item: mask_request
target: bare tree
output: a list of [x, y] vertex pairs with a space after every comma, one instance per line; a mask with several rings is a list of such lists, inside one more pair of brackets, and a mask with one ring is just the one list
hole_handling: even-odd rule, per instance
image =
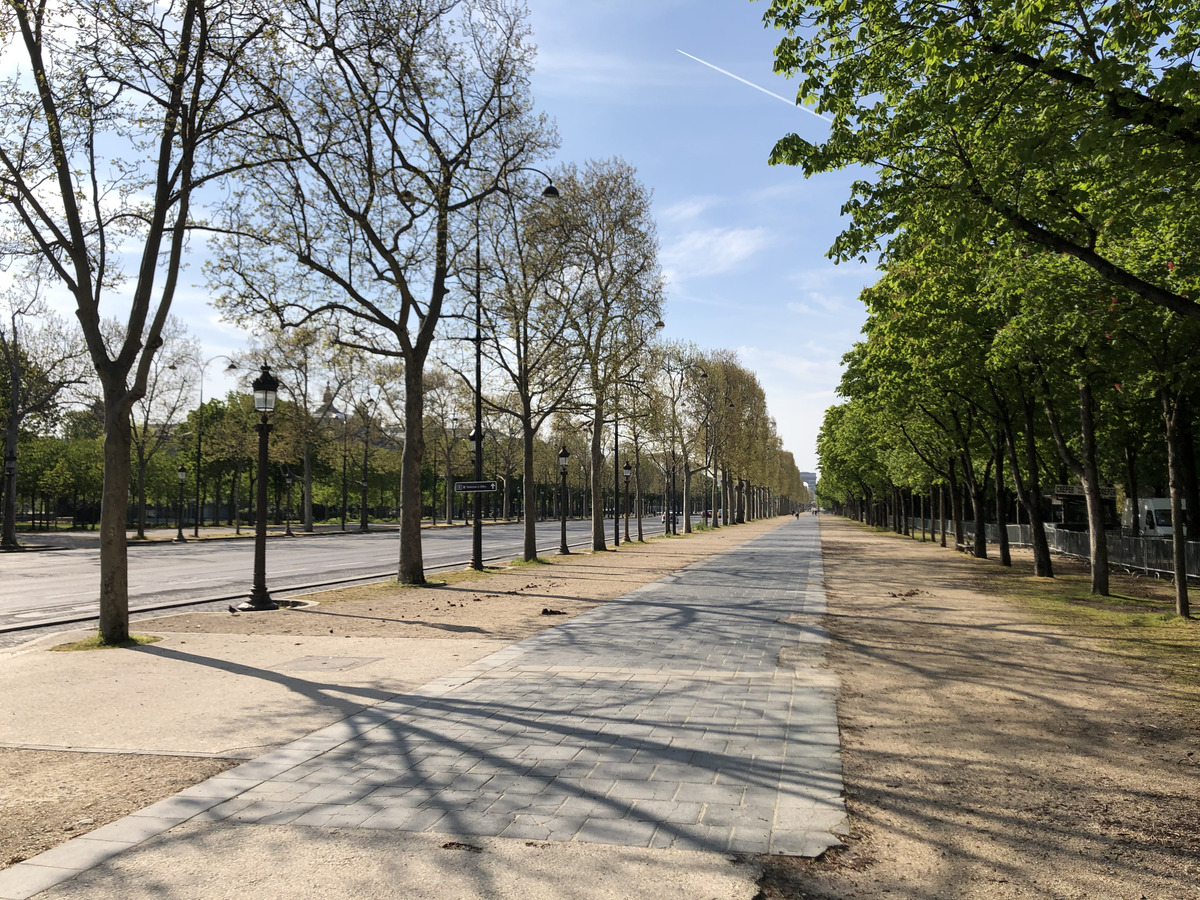
[[[506, 0], [344, 0], [329, 4], [299, 0], [286, 4], [294, 51], [286, 64], [262, 75], [275, 95], [279, 114], [259, 141], [278, 162], [271, 178], [247, 189], [230, 213], [238, 234], [226, 241], [221, 264], [214, 271], [227, 309], [242, 313], [271, 311], [285, 324], [328, 322], [337, 343], [404, 362], [405, 431], [398, 579], [403, 583], [424, 583], [420, 528], [424, 368], [458, 260], [454, 235], [468, 211], [502, 184], [506, 174], [541, 152], [545, 142], [543, 125], [531, 116], [528, 79], [533, 56], [523, 10]], [[284, 277], [293, 279], [295, 291], [267, 290]]]
[[[163, 347], [152, 361], [146, 382], [146, 392], [131, 408], [131, 439], [133, 446], [136, 485], [135, 500], [137, 511], [137, 538], [145, 540], [147, 469], [155, 455], [166, 445], [177, 438], [176, 426], [186, 410], [196, 385], [195, 361], [200, 355], [199, 343], [188, 336], [186, 326], [175, 317], [170, 315], [163, 329]], [[120, 326], [110, 320], [110, 327], [116, 329]]]
[[[128, 639], [128, 581], [125, 525], [130, 474], [130, 415], [134, 402], [142, 398], [175, 291], [195, 191], [203, 184], [244, 166], [244, 160], [224, 156], [229, 133], [252, 118], [252, 99], [234, 95], [240, 61], [259, 52], [256, 42], [266, 24], [247, 0], [186, 0], [166, 5], [127, 0], [65, 0], [32, 4], [6, 0], [0, 33], [17, 68], [1, 83], [0, 192], [21, 224], [25, 242], [71, 293], [104, 400], [104, 475], [100, 531], [100, 635], [105, 642], [118, 643]], [[119, 345], [107, 345], [101, 324], [102, 302], [112, 295], [129, 297]], [[136, 259], [134, 272], [121, 270], [124, 258]]]
[[[571, 220], [557, 220], [556, 211], [539, 184], [526, 178], [513, 176], [487, 207], [489, 215], [482, 220], [481, 239], [487, 245], [481, 314], [482, 353], [491, 364], [500, 382], [499, 389], [485, 392], [484, 402], [492, 409], [519, 422], [523, 462], [523, 508], [528, 511], [536, 508], [535, 439], [542, 427], [556, 412], [572, 404], [585, 357], [578, 342], [570, 340], [571, 312], [580, 302], [585, 279], [567, 277], [570, 268], [569, 242], [562, 240]], [[527, 562], [537, 558], [535, 516], [525, 515], [523, 557]], [[510, 502], [510, 479], [505, 477], [505, 511], [507, 516]], [[456, 369], [469, 386], [468, 365]]]
[[[571, 340], [584, 358], [583, 383], [587, 414], [594, 424], [590, 440], [592, 496], [597, 500], [603, 496], [603, 431], [619, 385], [636, 369], [639, 355], [644, 354], [657, 326], [661, 327], [663, 282], [657, 259], [658, 244], [655, 224], [650, 211], [650, 194], [638, 179], [634, 168], [622, 160], [590, 161], [584, 168], [566, 167], [560, 179], [561, 198], [555, 216], [574, 268], [569, 274], [581, 280], [583, 287], [569, 311]], [[593, 550], [606, 550], [603, 504], [592, 503]]]
[[8, 550], [20, 549], [16, 537], [16, 485], [18, 460], [18, 440], [22, 425], [29, 418], [52, 415], [55, 406], [69, 387], [83, 383], [86, 375], [86, 351], [75, 334], [68, 331], [60, 319], [52, 314], [40, 296], [40, 283], [34, 278], [27, 282], [31, 287], [16, 287], [0, 298], [0, 361], [3, 365], [3, 381], [7, 388], [6, 395], [0, 399], [0, 408], [4, 413], [4, 466], [0, 492], [3, 498], [0, 548]]
[[253, 358], [265, 360], [280, 381], [279, 391], [294, 407], [292, 430], [297, 441], [302, 471], [301, 481], [302, 531], [314, 532], [312, 496], [312, 467], [315, 448], [327, 432], [334, 408], [318, 389], [319, 384], [335, 398], [342, 391], [349, 374], [344, 366], [335, 366], [331, 359], [336, 350], [317, 328], [305, 326], [292, 329], [265, 328], [259, 333], [257, 345], [249, 353]]

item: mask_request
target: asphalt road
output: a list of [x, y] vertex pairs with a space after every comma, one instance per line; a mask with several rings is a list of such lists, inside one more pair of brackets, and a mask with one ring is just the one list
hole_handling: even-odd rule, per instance
[[[253, 540], [212, 540], [175, 544], [163, 541], [129, 548], [129, 592], [131, 612], [173, 604], [241, 601], [247, 597], [253, 573]], [[0, 555], [0, 632], [24, 630], [36, 625], [89, 620], [97, 615], [99, 572], [98, 546], [92, 545], [73, 549]], [[399, 550], [396, 530], [365, 534], [335, 532], [289, 538], [272, 537], [267, 544], [267, 585], [274, 596], [320, 586], [396, 576]], [[468, 566], [471, 553], [471, 529], [464, 527], [422, 531], [425, 569], [454, 568]], [[483, 530], [484, 561], [507, 561], [521, 556], [523, 543], [521, 524], [487, 524]], [[559, 522], [538, 522], [538, 552], [557, 553], [560, 539]], [[573, 547], [590, 545], [590, 521], [568, 522], [568, 541]], [[657, 518], [647, 518], [643, 527], [651, 534], [663, 528]]]

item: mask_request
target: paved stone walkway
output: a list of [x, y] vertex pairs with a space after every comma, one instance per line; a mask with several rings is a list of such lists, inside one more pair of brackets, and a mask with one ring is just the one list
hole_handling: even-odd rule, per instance
[[[204, 817], [254, 823], [380, 828], [540, 840], [597, 842], [646, 847], [814, 855], [836, 842], [845, 825], [833, 673], [818, 666], [826, 639], [817, 621], [825, 609], [816, 523], [802, 519], [588, 612], [426, 686], [323, 730], [183, 793], [201, 801], [231, 797], [211, 807]], [[807, 664], [780, 666], [780, 654]]]
[[425, 685], [312, 734], [0, 873], [0, 899], [22, 900], [188, 820], [424, 831], [461, 837], [496, 836], [543, 841], [577, 841], [640, 847], [813, 856], [846, 834], [835, 702], [836, 675], [821, 666], [827, 638], [819, 623], [825, 604], [817, 524], [804, 516]]

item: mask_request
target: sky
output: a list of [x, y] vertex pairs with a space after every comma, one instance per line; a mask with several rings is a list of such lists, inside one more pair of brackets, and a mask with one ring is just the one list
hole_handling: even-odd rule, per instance
[[[773, 50], [781, 34], [764, 26], [765, 0], [527, 0], [539, 53], [533, 84], [535, 104], [556, 120], [561, 142], [558, 161], [619, 156], [634, 166], [653, 196], [667, 286], [666, 339], [692, 342], [704, 349], [732, 349], [760, 380], [781, 438], [802, 472], [816, 470], [816, 438], [826, 408], [834, 403], [842, 356], [858, 338], [866, 314], [858, 293], [878, 277], [871, 265], [835, 264], [824, 256], [845, 223], [838, 212], [849, 195], [850, 173], [805, 178], [799, 170], [766, 162], [775, 142], [790, 131], [815, 142], [826, 136], [826, 122], [793, 104], [797, 84], [772, 73]], [[775, 97], [693, 60], [679, 50], [779, 95]]]
[[[841, 357], [857, 339], [866, 314], [857, 294], [877, 277], [872, 267], [855, 263], [836, 265], [824, 255], [845, 223], [838, 212], [849, 195], [849, 172], [806, 179], [797, 169], [767, 165], [774, 142], [791, 131], [816, 142], [826, 134], [826, 122], [791, 102], [797, 86], [772, 73], [773, 49], [781, 35], [763, 26], [764, 0], [527, 0], [539, 58], [532, 84], [536, 106], [555, 120], [562, 146], [544, 166], [619, 156], [635, 167], [651, 193], [660, 239], [660, 260], [668, 282], [664, 338], [695, 343], [701, 350], [730, 349], [759, 377], [780, 436], [802, 472], [817, 469], [815, 442], [825, 409], [835, 402]], [[181, 275], [173, 311], [200, 341], [206, 359], [243, 350], [245, 331], [221, 320], [211, 305], [198, 258]], [[206, 370], [205, 397], [220, 396], [238, 385], [222, 375], [223, 362], [217, 360]]]

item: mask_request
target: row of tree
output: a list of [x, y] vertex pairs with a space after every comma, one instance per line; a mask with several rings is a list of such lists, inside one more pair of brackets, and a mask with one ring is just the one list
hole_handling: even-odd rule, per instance
[[[623, 463], [631, 463], [633, 507], [682, 510], [684, 531], [690, 531], [693, 510], [732, 510], [735, 520], [748, 514], [735, 478], [730, 479], [735, 497], [713, 497], [719, 452], [725, 473], [738, 472], [775, 496], [802, 500], [791, 459], [781, 454], [778, 438], [765, 414], [765, 399], [753, 376], [738, 365], [730, 354], [696, 355], [691, 347], [656, 345], [646, 358], [657, 369], [616, 410], [616, 455], [607, 434], [597, 502], [584, 502], [581, 508], [619, 512]], [[324, 518], [337, 518], [339, 510], [344, 525], [350, 507], [357, 507], [362, 530], [371, 509], [398, 511], [402, 449], [405, 435], [397, 414], [399, 386], [384, 367], [329, 343], [322, 346], [311, 329], [269, 332], [267, 344], [227, 362], [227, 371], [245, 369], [248, 359], [276, 359], [282, 397], [272, 416], [269, 474], [276, 518], [295, 512], [302, 530], [315, 530], [314, 506]], [[223, 506], [230, 525], [253, 496], [256, 416], [249, 393], [231, 392], [225, 398], [198, 402], [198, 384], [205, 363], [197, 347], [175, 323], [142, 399], [134, 406], [130, 517], [145, 538], [149, 507], [191, 509], [194, 527], [199, 527], [211, 502], [214, 520]], [[60, 395], [48, 411], [56, 414], [26, 419], [18, 442], [15, 490], [4, 507], [30, 516], [71, 510], [78, 521], [91, 524], [102, 484], [102, 419], [95, 399], [81, 408], [68, 408], [73, 397], [87, 399], [87, 381]], [[560, 407], [551, 430], [535, 436], [532, 450], [533, 492], [524, 493], [525, 443], [520, 418], [491, 402], [484, 420], [484, 470], [502, 484], [500, 497], [488, 499], [495, 515], [530, 510], [531, 518], [558, 513], [559, 449], [565, 446], [574, 462], [567, 476], [572, 491], [590, 500], [592, 430], [577, 414], [583, 407]], [[423, 431], [429, 452], [422, 473], [422, 513], [451, 522], [462, 508], [454, 480], [471, 480], [468, 436], [473, 397], [469, 384], [447, 367], [432, 368], [426, 383], [426, 419]], [[35, 363], [23, 380], [28, 390], [37, 387], [35, 346], [28, 347], [22, 357]], [[15, 515], [4, 514], [4, 533], [15, 542]], [[765, 514], [766, 505], [748, 504], [750, 517]]]
[[[98, 391], [104, 434], [100, 538], [100, 634], [116, 643], [128, 637], [126, 511], [138, 443], [165, 438], [161, 417], [137, 413], [169, 362], [162, 352], [171, 339], [171, 310], [190, 236], [207, 241], [209, 281], [226, 316], [262, 332], [321, 334], [322, 343], [393, 365], [371, 401], [384, 403], [383, 383], [397, 385], [391, 411], [401, 433], [399, 581], [424, 582], [420, 529], [426, 446], [427, 365], [438, 341], [465, 338], [491, 361], [487, 402], [521, 421], [525, 491], [533, 490], [531, 440], [558, 415], [580, 415], [590, 423], [591, 493], [599, 496], [604, 435], [621, 417], [620, 397], [648, 390], [637, 377], [662, 316], [663, 288], [648, 194], [629, 165], [615, 159], [543, 172], [535, 166], [558, 144], [553, 127], [532, 106], [529, 85], [534, 53], [524, 7], [514, 0], [285, 0], [268, 6], [251, 0], [187, 0], [163, 6], [132, 0], [57, 0], [36, 4], [4, 0], [0, 36], [9, 65], [0, 92], [0, 177], [4, 256], [23, 283], [69, 293]], [[334, 384], [328, 393], [285, 377], [304, 435], [357, 410]], [[733, 480], [747, 499], [746, 478], [758, 478], [759, 491], [787, 466], [764, 460], [778, 448], [763, 409], [749, 423], [759, 442]], [[737, 437], [715, 405], [708, 417], [720, 463], [734, 462]], [[15, 496], [15, 464], [6, 467], [6, 495]], [[594, 546], [604, 547], [602, 522], [595, 518]], [[300, 455], [310, 486], [312, 453]]]
[[[830, 115], [831, 134], [817, 145], [791, 134], [776, 145], [773, 159], [815, 174], [854, 164], [870, 165], [874, 174], [856, 183], [846, 208], [853, 220], [831, 251], [837, 258], [880, 256], [883, 277], [863, 295], [869, 314], [864, 340], [849, 354], [840, 392], [849, 402], [828, 412], [820, 438], [823, 494], [831, 501], [871, 497], [941, 484], [968, 498], [976, 524], [974, 553], [983, 555], [987, 497], [1002, 501], [1010, 488], [1032, 527], [1036, 572], [1052, 574], [1044, 530], [1043, 489], [1048, 477], [1079, 482], [1087, 501], [1094, 592], [1108, 593], [1108, 564], [1103, 509], [1104, 486], [1119, 483], [1130, 498], [1167, 487], [1173, 510], [1177, 612], [1189, 614], [1185, 568], [1184, 503], [1193, 529], [1200, 525], [1194, 440], [1199, 396], [1191, 362], [1200, 348], [1200, 306], [1194, 297], [1200, 219], [1191, 200], [1189, 175], [1197, 165], [1200, 75], [1194, 65], [1199, 3], [970, 3], [774, 0], [766, 18], [789, 33], [776, 50], [777, 70], [803, 74], [799, 99]], [[997, 502], [995, 520], [1003, 527], [1007, 503]]]

